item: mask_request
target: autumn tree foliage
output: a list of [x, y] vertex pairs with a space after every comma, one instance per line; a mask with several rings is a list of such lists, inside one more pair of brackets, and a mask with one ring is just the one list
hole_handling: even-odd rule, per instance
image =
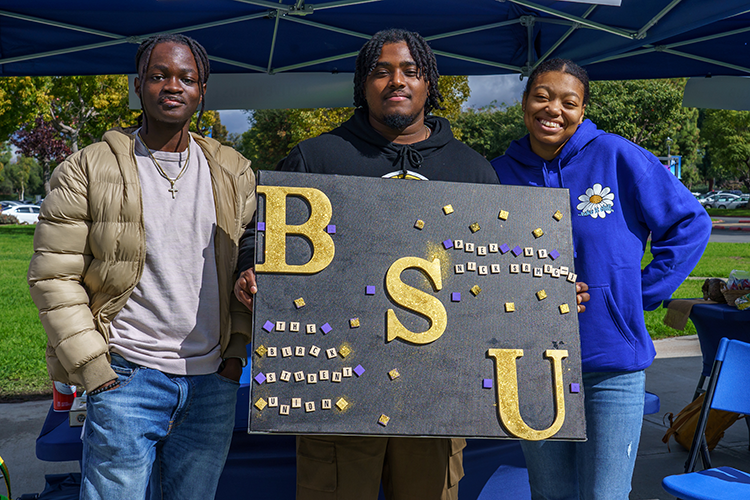
[[50, 177], [53, 164], [57, 164], [70, 154], [71, 150], [60, 137], [58, 132], [53, 125], [42, 117], [38, 116], [33, 123], [27, 123], [11, 138], [11, 142], [17, 147], [23, 156], [35, 158], [42, 168], [44, 189], [47, 195], [50, 191]]

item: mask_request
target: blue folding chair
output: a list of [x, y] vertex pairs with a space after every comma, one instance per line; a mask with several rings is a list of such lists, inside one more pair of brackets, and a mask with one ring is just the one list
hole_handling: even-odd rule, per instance
[[[722, 338], [718, 348], [704, 402], [686, 465], [685, 474], [664, 477], [662, 484], [666, 491], [684, 500], [750, 500], [750, 474], [730, 467], [711, 468], [710, 460], [704, 435], [710, 408], [745, 414], [750, 414], [750, 344], [736, 340]], [[705, 470], [693, 472], [700, 452]]]

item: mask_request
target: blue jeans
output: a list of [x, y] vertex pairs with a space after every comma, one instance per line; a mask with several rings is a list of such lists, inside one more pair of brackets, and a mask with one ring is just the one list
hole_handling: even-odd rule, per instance
[[541, 441], [537, 442], [521, 441], [528, 469], [533, 500], [628, 500], [642, 426], [645, 389], [645, 371], [631, 372], [599, 373], [583, 373], [587, 442]]
[[83, 435], [83, 454], [81, 500], [144, 499], [150, 480], [150, 499], [178, 500], [214, 498], [216, 489], [230, 446], [234, 424], [238, 383], [215, 374], [192, 376], [177, 376], [132, 364], [117, 355], [112, 355], [112, 367], [118, 375], [120, 384], [118, 388], [88, 397], [87, 414]]

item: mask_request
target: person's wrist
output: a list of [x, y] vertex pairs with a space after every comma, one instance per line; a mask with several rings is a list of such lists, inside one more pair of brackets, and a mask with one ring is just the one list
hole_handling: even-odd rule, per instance
[[229, 356], [224, 358], [223, 359], [223, 363], [226, 363], [227, 360], [233, 359], [237, 359], [240, 363], [243, 368], [247, 366], [247, 359], [242, 357], [236, 356]]

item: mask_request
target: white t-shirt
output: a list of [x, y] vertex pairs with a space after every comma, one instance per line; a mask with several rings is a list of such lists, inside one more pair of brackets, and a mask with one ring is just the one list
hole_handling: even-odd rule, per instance
[[[110, 337], [111, 350], [133, 363], [177, 375], [196, 375], [214, 373], [220, 364], [220, 324], [218, 283], [214, 239], [216, 228], [216, 216], [209, 168], [203, 152], [191, 136], [189, 146], [190, 156], [188, 166], [181, 178], [174, 183], [175, 194], [170, 192], [170, 182], [160, 175], [144, 144], [137, 137], [135, 150], [141, 187], [146, 240], [146, 257], [142, 276], [125, 306], [112, 322]], [[181, 153], [151, 152], [168, 176], [174, 179], [179, 173], [187, 156], [187, 150]]]

